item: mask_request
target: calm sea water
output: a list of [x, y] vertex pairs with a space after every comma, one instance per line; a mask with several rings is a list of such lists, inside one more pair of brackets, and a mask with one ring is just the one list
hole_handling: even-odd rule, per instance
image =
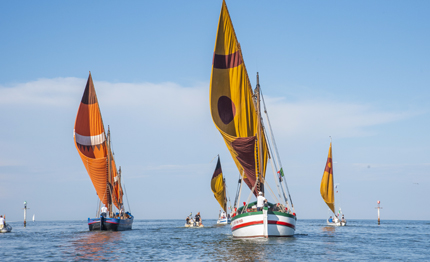
[[233, 239], [229, 226], [216, 226], [216, 220], [204, 220], [205, 228], [185, 228], [183, 220], [134, 220], [133, 231], [115, 232], [89, 232], [86, 221], [76, 221], [28, 222], [27, 228], [23, 228], [22, 222], [12, 222], [13, 229], [12, 233], [0, 234], [0, 261], [72, 261], [77, 260], [124, 261], [151, 260], [156, 261], [273, 261], [311, 261], [394, 260], [430, 261], [430, 221], [383, 221], [379, 227], [375, 220], [349, 220], [347, 227], [327, 227], [324, 220], [297, 220], [296, 236], [289, 238], [252, 239], [243, 240]]

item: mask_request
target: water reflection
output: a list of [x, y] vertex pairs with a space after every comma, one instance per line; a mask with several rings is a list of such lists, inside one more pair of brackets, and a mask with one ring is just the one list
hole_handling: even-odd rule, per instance
[[324, 226], [326, 227], [322, 227], [322, 231], [329, 234], [330, 235], [334, 234], [336, 229], [336, 227], [332, 226]]
[[90, 232], [85, 232], [72, 241], [72, 246], [74, 250], [75, 259], [78, 260], [82, 259], [97, 260], [119, 260], [119, 256], [115, 254], [116, 246], [121, 239], [121, 232], [92, 231]]

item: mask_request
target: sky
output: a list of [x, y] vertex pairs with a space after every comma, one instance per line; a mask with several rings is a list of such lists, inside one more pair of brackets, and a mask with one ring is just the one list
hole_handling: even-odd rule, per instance
[[[8, 221], [23, 221], [23, 202], [28, 201], [29, 217], [35, 214], [37, 220], [83, 220], [95, 216], [98, 200], [93, 186], [75, 147], [73, 139], [74, 123], [89, 71], [92, 75], [105, 125], [110, 126], [116, 163], [120, 166], [130, 208], [136, 219], [184, 219], [191, 212], [201, 212], [203, 218], [216, 218], [220, 208], [210, 189], [210, 181], [216, 165], [215, 158], [219, 153], [230, 199], [234, 199], [239, 174], [221, 136], [212, 121], [209, 108], [209, 85], [216, 32], [222, 1], [52, 1], [2, 2], [0, 12], [0, 213], [6, 215]], [[227, 4], [253, 88], [257, 71], [298, 219], [325, 219], [330, 214], [320, 195], [319, 188], [327, 157], [331, 135], [333, 143], [334, 176], [337, 187], [336, 200], [348, 219], [377, 219], [376, 202], [381, 200], [381, 219], [406, 219], [429, 220], [430, 176], [430, 31], [430, 1], [260, 1], [229, 0]], [[269, 184], [275, 188], [269, 166]], [[247, 188], [242, 195], [243, 202], [250, 192]]]

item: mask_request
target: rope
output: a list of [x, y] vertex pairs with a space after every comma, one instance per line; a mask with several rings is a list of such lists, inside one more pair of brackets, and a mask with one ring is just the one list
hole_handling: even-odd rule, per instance
[[[279, 163], [280, 167], [280, 170], [283, 170], [281, 160], [279, 156], [279, 151], [278, 151], [274, 137], [272, 128], [270, 122], [266, 107], [263, 94], [261, 90], [260, 91], [263, 103], [264, 110], [265, 112], [269, 127], [272, 140], [275, 150], [277, 154], [277, 159]], [[292, 200], [287, 183], [285, 178], [283, 179], [285, 184], [285, 185], [289, 198], [293, 211], [294, 212], [295, 212], [294, 207]]]
[[262, 179], [264, 184], [268, 187], [272, 194], [275, 199], [276, 199], [277, 203], [279, 203], [280, 202], [278, 198], [277, 198], [275, 194], [270, 187], [266, 181], [262, 176], [261, 179]]
[[124, 183], [124, 188], [126, 196], [128, 207], [130, 213], [132, 213], [131, 210], [129, 203], [127, 194], [125, 185]]

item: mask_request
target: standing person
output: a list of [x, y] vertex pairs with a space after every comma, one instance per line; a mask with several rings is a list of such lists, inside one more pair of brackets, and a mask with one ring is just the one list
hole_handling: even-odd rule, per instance
[[1, 214], [0, 217], [0, 229], [4, 228], [5, 224], [5, 220], [3, 216]]
[[101, 209], [101, 216], [105, 217], [106, 219], [107, 215], [107, 207], [105, 206], [104, 205]]
[[122, 220], [123, 218], [125, 209], [124, 211], [124, 208], [123, 203], [122, 205], [121, 203], [119, 215]]
[[259, 192], [259, 196], [257, 198], [257, 211], [261, 211], [264, 205], [264, 203], [268, 202], [266, 201], [268, 200], [264, 197], [262, 192]]
[[201, 216], [200, 217], [200, 212], [198, 212], [195, 216], [195, 222], [198, 223], [200, 224], [198, 225], [202, 225]]

